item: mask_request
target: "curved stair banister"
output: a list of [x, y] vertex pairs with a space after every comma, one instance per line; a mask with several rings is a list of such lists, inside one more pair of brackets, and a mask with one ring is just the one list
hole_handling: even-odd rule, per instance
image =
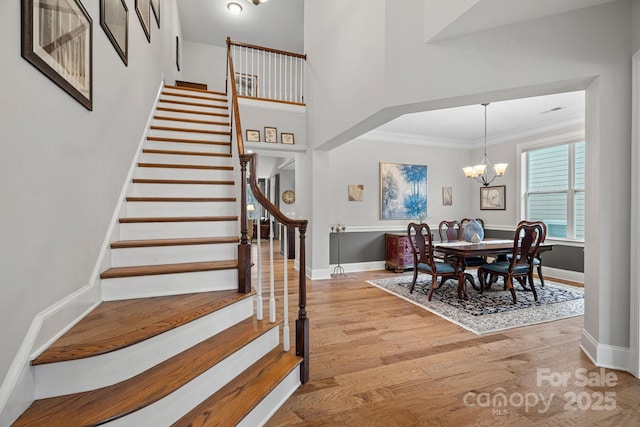
[[[306, 232], [309, 220], [303, 219], [293, 219], [288, 217], [263, 194], [257, 182], [257, 153], [245, 153], [238, 101], [238, 92], [235, 80], [235, 74], [231, 46], [231, 38], [227, 37], [228, 85], [231, 89], [231, 97], [233, 119], [232, 123], [235, 133], [240, 164], [241, 230], [240, 243], [238, 247], [238, 266], [239, 292], [244, 293], [251, 292], [251, 247], [248, 235], [248, 228], [246, 200], [247, 193], [246, 186], [248, 181], [256, 201], [265, 208], [268, 213], [284, 226], [297, 228], [299, 232], [299, 267], [298, 294], [298, 317], [296, 321], [296, 355], [303, 359], [300, 370], [300, 379], [303, 384], [309, 381], [309, 322], [306, 309]], [[288, 343], [288, 325], [285, 324], [285, 332], [287, 336], [284, 341]], [[247, 164], [249, 164], [249, 173], [247, 177]], [[284, 307], [284, 312], [288, 313], [288, 307]], [[285, 344], [285, 352], [289, 346]]]

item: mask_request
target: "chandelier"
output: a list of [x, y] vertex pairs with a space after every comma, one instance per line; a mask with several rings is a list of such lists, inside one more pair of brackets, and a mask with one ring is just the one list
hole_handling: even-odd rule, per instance
[[483, 185], [486, 186], [490, 185], [496, 177], [500, 177], [504, 175], [508, 166], [508, 163], [500, 163], [493, 165], [488, 158], [486, 150], [487, 140], [487, 107], [490, 103], [483, 103], [484, 109], [484, 154], [481, 162], [473, 166], [463, 167], [464, 174], [468, 178], [472, 178]]

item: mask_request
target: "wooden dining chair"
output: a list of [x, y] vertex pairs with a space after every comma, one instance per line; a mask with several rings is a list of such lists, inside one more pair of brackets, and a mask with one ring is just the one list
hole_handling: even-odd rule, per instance
[[409, 239], [413, 244], [411, 246], [413, 251], [414, 261], [414, 273], [410, 291], [411, 294], [414, 289], [419, 271], [430, 274], [432, 278], [431, 283], [431, 287], [428, 294], [428, 300], [431, 301], [434, 290], [439, 288], [437, 278], [441, 276], [442, 280], [441, 286], [449, 278], [458, 278], [458, 286], [457, 291], [459, 298], [463, 299], [467, 298], [466, 292], [464, 288], [465, 279], [461, 264], [454, 262], [446, 262], [436, 261], [434, 254], [432, 236], [430, 228], [427, 223], [410, 223], [407, 228], [407, 232]]
[[444, 220], [439, 223], [439, 232], [440, 240], [443, 242], [460, 240], [461, 236], [462, 229], [460, 221], [454, 220], [452, 221]]
[[510, 260], [482, 264], [478, 270], [478, 275], [480, 282], [480, 294], [484, 291], [487, 274], [504, 277], [505, 287], [511, 291], [513, 302], [515, 305], [517, 301], [515, 290], [513, 286], [513, 280], [519, 278], [523, 279], [523, 283], [528, 282], [536, 302], [538, 299], [533, 280], [533, 275], [534, 261], [538, 252], [539, 246], [545, 236], [544, 223], [538, 222], [521, 221], [515, 231], [513, 249]]
[[[534, 266], [536, 266], [539, 279], [540, 279], [541, 287], [544, 287], [544, 278], [542, 274], [542, 258], [540, 253], [537, 253], [534, 262]], [[541, 239], [541, 243], [545, 242], [547, 231], [547, 224], [542, 221], [538, 221], [542, 225], [543, 231], [543, 235]], [[518, 226], [523, 223], [527, 223], [531, 221], [522, 220], [518, 225]], [[507, 255], [507, 259], [510, 260], [513, 255]]]

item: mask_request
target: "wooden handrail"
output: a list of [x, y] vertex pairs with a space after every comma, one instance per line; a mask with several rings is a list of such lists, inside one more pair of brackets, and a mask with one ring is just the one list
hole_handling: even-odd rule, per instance
[[228, 45], [236, 45], [234, 46], [249, 48], [283, 55], [301, 58], [306, 60], [307, 55], [280, 50], [266, 47], [250, 44], [232, 41], [227, 37]]
[[[309, 381], [309, 321], [307, 317], [306, 306], [307, 295], [306, 288], [306, 232], [308, 223], [307, 219], [297, 219], [289, 218], [262, 193], [257, 180], [257, 153], [245, 153], [243, 140], [235, 78], [228, 78], [235, 75], [231, 47], [232, 43], [229, 37], [227, 37], [228, 84], [231, 88], [231, 98], [238, 152], [240, 162], [241, 216], [241, 232], [240, 243], [238, 247], [238, 292], [247, 293], [251, 291], [251, 248], [247, 231], [247, 217], [246, 196], [247, 178], [255, 199], [274, 217], [282, 224], [288, 227], [298, 228], [300, 241], [299, 260], [298, 302], [299, 308], [296, 323], [296, 354], [303, 359], [300, 370], [300, 379], [303, 384]], [[264, 48], [262, 49], [282, 54], [289, 54], [291, 53]], [[247, 177], [247, 163], [250, 163], [249, 175]], [[291, 55], [306, 58], [306, 55], [293, 54]], [[258, 48], [250, 45], [243, 46]]]
[[[238, 151], [239, 155], [244, 154], [244, 145], [242, 135], [242, 130], [240, 118], [239, 109], [237, 98], [238, 98], [236, 85], [235, 78], [229, 78], [230, 82], [232, 94], [232, 99], [233, 113], [235, 125], [236, 138], [238, 146]], [[230, 37], [227, 37], [227, 58], [229, 69], [229, 76], [235, 76], [234, 68], [231, 53], [230, 47], [232, 43]]]

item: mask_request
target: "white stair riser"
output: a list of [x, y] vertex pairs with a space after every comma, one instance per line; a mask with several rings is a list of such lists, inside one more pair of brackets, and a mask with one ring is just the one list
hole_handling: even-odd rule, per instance
[[175, 168], [153, 167], [137, 167], [134, 173], [134, 178], [159, 179], [175, 179], [220, 180], [234, 180], [234, 170], [213, 170], [197, 169]]
[[238, 243], [226, 243], [222, 244], [181, 245], [169, 246], [148, 247], [130, 248], [120, 248], [111, 250], [111, 267], [122, 267], [146, 265], [154, 265], [180, 263], [195, 262], [201, 262], [213, 260], [236, 259]]
[[198, 140], [220, 142], [230, 142], [230, 136], [229, 131], [221, 131], [224, 133], [218, 133], [214, 134], [199, 132], [177, 131], [172, 131], [153, 129], [149, 129], [147, 136], [170, 138], [195, 139]]
[[[228, 105], [226, 97], [217, 95], [209, 94], [200, 95], [198, 94], [181, 92], [173, 91], [163, 91], [160, 97], [162, 99], [173, 100], [177, 101], [195, 103], [199, 103], [209, 105], [224, 106]], [[196, 96], [197, 98], [193, 97]]]
[[241, 373], [278, 345], [279, 341], [278, 327], [275, 327], [219, 363], [168, 396], [146, 407], [104, 425], [125, 427], [136, 426], [159, 426], [170, 425]]
[[227, 184], [155, 184], [133, 183], [130, 188], [130, 196], [149, 197], [235, 197], [235, 190], [233, 185]]
[[146, 163], [172, 164], [191, 165], [222, 166], [229, 166], [231, 162], [230, 158], [226, 157], [216, 156], [184, 155], [162, 154], [146, 153], [142, 153], [139, 158], [139, 162]]
[[233, 202], [126, 202], [126, 213], [127, 217], [164, 217], [187, 216], [223, 216], [236, 215], [236, 204], [234, 200]]
[[[198, 102], [195, 100], [191, 100], [180, 97], [161, 96], [158, 106], [162, 107], [182, 109], [192, 111], [196, 111], [208, 113], [214, 113], [229, 114], [229, 108], [223, 108], [222, 104], [209, 103], [203, 102]], [[191, 104], [182, 104], [182, 102], [186, 102]], [[171, 101], [178, 101], [176, 102], [169, 102]], [[197, 105], [191, 105], [193, 104], [199, 104]]]
[[166, 274], [106, 279], [101, 279], [103, 300], [108, 301], [160, 296], [238, 289], [237, 269], [229, 269], [187, 273]]
[[209, 237], [235, 235], [239, 235], [239, 227], [237, 221], [196, 221], [192, 222], [165, 222], [143, 223], [122, 223], [119, 225], [120, 233], [120, 240], [158, 239], [171, 238]]
[[[216, 131], [229, 132], [230, 128], [228, 123], [224, 123], [224, 121], [219, 121], [211, 120], [209, 121], [220, 122], [222, 123], [210, 124], [201, 123], [159, 119], [155, 118], [152, 123], [152, 126], [157, 126], [177, 128], [183, 129], [212, 131]], [[154, 129], [153, 132], [167, 132], [158, 129]]]
[[230, 153], [230, 145], [219, 145], [195, 143], [179, 142], [153, 141], [146, 141], [144, 145], [144, 149], [167, 150], [188, 151], [192, 152], [213, 153]]
[[160, 109], [155, 111], [154, 115], [159, 116], [172, 117], [186, 119], [214, 121], [229, 121], [228, 111], [221, 111], [217, 112], [213, 111], [204, 111], [205, 114], [196, 113], [191, 107], [186, 106], [182, 107], [177, 105], [173, 106], [166, 105], [165, 107], [170, 108], [184, 110], [185, 112], [168, 111]]
[[40, 399], [96, 389], [123, 381], [136, 375], [221, 332], [239, 322], [253, 315], [253, 298], [248, 298], [164, 333], [128, 347], [93, 357], [35, 366], [34, 371], [35, 380], [38, 385], [36, 399]]
[[289, 373], [262, 401], [237, 424], [237, 427], [251, 427], [264, 425], [296, 390], [301, 385], [300, 376], [300, 367], [299, 365]]

